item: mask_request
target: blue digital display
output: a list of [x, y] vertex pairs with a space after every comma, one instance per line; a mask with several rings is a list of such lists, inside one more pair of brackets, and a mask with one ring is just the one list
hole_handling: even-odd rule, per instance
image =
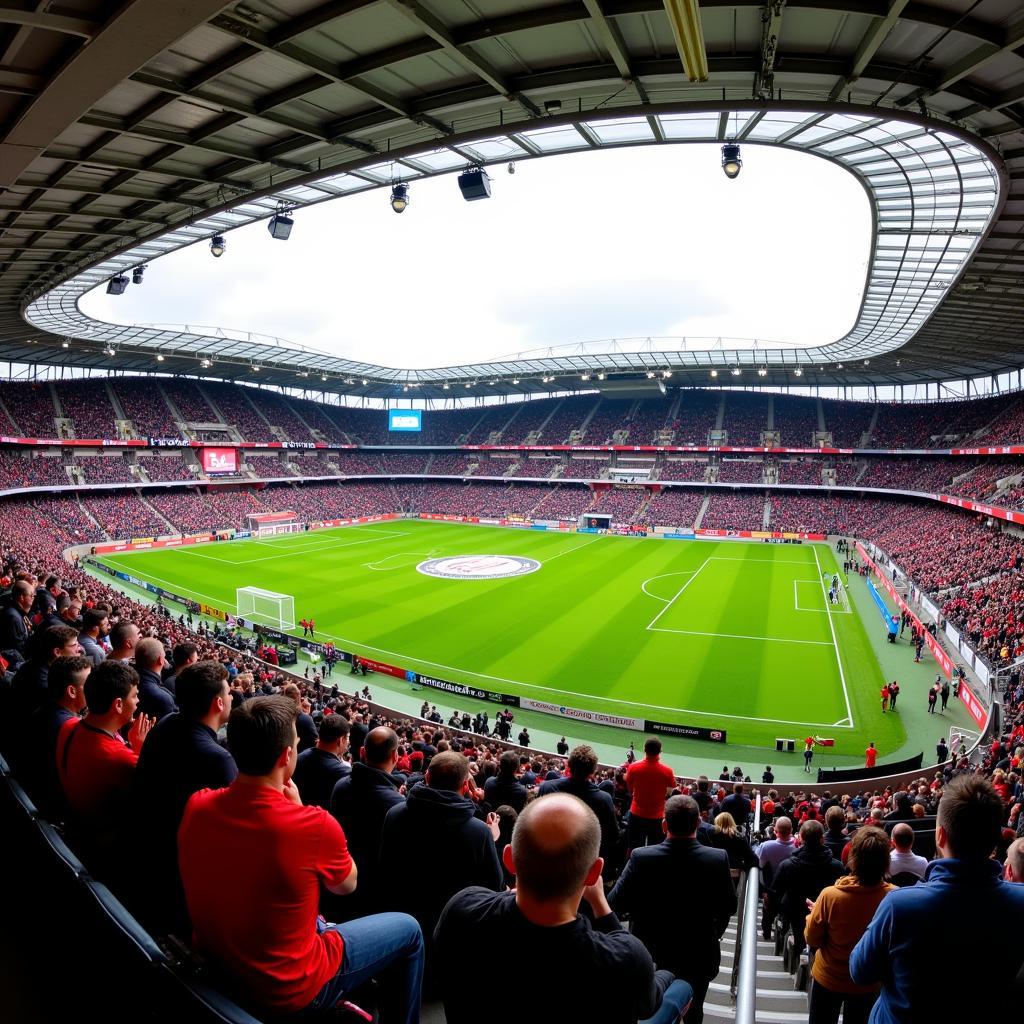
[[422, 410], [416, 409], [390, 409], [389, 414], [388, 430], [392, 432], [420, 432], [422, 428]]

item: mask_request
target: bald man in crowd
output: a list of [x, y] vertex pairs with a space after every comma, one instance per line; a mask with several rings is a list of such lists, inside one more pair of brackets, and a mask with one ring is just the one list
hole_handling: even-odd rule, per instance
[[915, 875], [920, 879], [924, 879], [928, 864], [927, 859], [912, 852], [915, 835], [912, 827], [906, 823], [899, 823], [892, 830], [891, 837], [894, 847], [890, 854], [890, 868], [888, 874], [891, 879], [901, 874], [908, 873]]
[[1006, 881], [1020, 884], [1024, 884], [1024, 838], [1018, 838], [1008, 847], [1004, 869], [1004, 877]]
[[135, 664], [139, 677], [139, 709], [145, 714], [159, 721], [177, 710], [174, 696], [162, 684], [161, 672], [166, 664], [166, 653], [162, 642], [154, 638], [145, 638], [138, 641], [135, 650]]
[[[597, 817], [577, 796], [555, 793], [529, 803], [517, 819], [512, 838], [503, 855], [505, 867], [516, 876], [515, 892], [494, 892], [481, 887], [466, 888], [449, 899], [435, 930], [435, 966], [448, 1024], [477, 1024], [483, 1011], [489, 1024], [519, 1024], [525, 1014], [542, 1007], [544, 1020], [600, 1021], [604, 1024], [630, 1024], [643, 1019], [658, 1024], [674, 1024], [693, 996], [690, 986], [665, 971], [655, 972], [653, 961], [642, 943], [623, 929], [608, 904], [601, 879], [603, 860], [599, 855], [601, 832]], [[544, 950], [544, 956], [529, 956], [528, 965], [517, 975], [514, 990], [481, 1008], [479, 987], [466, 983], [476, 950], [486, 949], [492, 965], [521, 963], [525, 951]], [[582, 898], [592, 909], [593, 921], [577, 913]]]

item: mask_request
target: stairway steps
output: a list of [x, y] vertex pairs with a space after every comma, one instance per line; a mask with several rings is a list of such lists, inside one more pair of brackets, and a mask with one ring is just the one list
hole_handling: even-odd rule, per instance
[[[773, 1002], [778, 1008], [785, 1009], [800, 1008], [780, 1005], [784, 1002], [801, 1001], [806, 1008], [806, 994], [800, 991], [794, 990], [791, 983], [789, 990], [771, 989], [758, 987], [756, 991], [757, 999], [757, 1005], [761, 1006], [762, 1000]], [[730, 997], [730, 986], [728, 982], [716, 982], [710, 983], [708, 991], [708, 999], [714, 993], [727, 1001]], [[722, 1002], [720, 998], [715, 1002]]]

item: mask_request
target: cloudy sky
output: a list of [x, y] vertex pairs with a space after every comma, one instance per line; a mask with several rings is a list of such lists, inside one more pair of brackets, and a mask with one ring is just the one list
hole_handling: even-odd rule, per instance
[[818, 158], [767, 147], [743, 146], [743, 173], [733, 182], [721, 173], [719, 147], [680, 145], [579, 153], [517, 163], [514, 177], [494, 167], [492, 200], [466, 203], [452, 175], [412, 183], [409, 208], [400, 216], [390, 211], [387, 190], [378, 190], [297, 211], [290, 241], [273, 241], [263, 222], [228, 234], [228, 252], [217, 261], [202, 242], [152, 263], [143, 285], [114, 298], [97, 289], [82, 301], [86, 313], [114, 322], [213, 325], [277, 336], [335, 354], [392, 366], [419, 367], [458, 364], [584, 341], [634, 337], [721, 337], [816, 345], [839, 338], [852, 326], [861, 297], [869, 257], [870, 213], [864, 190], [848, 173]]

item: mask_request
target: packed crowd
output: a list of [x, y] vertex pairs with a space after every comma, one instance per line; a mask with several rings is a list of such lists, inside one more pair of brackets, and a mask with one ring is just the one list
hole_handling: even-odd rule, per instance
[[148, 480], [155, 482], [162, 482], [185, 481], [195, 479], [195, 475], [183, 457], [177, 454], [167, 455], [148, 455], [139, 454], [137, 457], [139, 465], [143, 470]]
[[129, 465], [125, 458], [119, 455], [89, 456], [76, 455], [71, 464], [73, 468], [79, 471], [84, 482], [92, 484], [117, 483], [126, 483], [134, 481]]
[[287, 463], [278, 456], [257, 456], [246, 453], [243, 464], [243, 468], [252, 472], [258, 478], [275, 478], [286, 477], [294, 475]]
[[[726, 392], [723, 428], [727, 433], [729, 445], [760, 445], [762, 432], [768, 430], [769, 395], [741, 392]], [[776, 430], [780, 429], [776, 421]]]
[[0, 488], [16, 488], [49, 486], [70, 486], [70, 481], [61, 455], [44, 456], [3, 449], [0, 453]]
[[[137, 436], [169, 439], [185, 437], [183, 432], [176, 422], [162, 390], [169, 382], [119, 377], [111, 379], [111, 385], [121, 407], [132, 424]], [[191, 385], [183, 385], [189, 393], [198, 395], [197, 387]]]
[[129, 492], [124, 494], [98, 495], [87, 496], [84, 500], [84, 505], [95, 521], [99, 523], [111, 538], [123, 539], [155, 537], [169, 533], [166, 525], [136, 494]]
[[748, 491], [728, 492], [712, 492], [707, 507], [701, 522], [701, 528], [709, 529], [756, 530], [764, 529], [764, 518], [765, 496], [761, 490], [753, 489]]
[[728, 482], [739, 482], [760, 483], [763, 479], [765, 464], [762, 460], [723, 458], [717, 462], [718, 480]]
[[118, 436], [115, 423], [116, 415], [107, 391], [107, 382], [102, 380], [78, 380], [58, 383], [54, 385], [58, 401], [65, 417], [72, 420], [76, 437], [88, 439], [113, 438]]

